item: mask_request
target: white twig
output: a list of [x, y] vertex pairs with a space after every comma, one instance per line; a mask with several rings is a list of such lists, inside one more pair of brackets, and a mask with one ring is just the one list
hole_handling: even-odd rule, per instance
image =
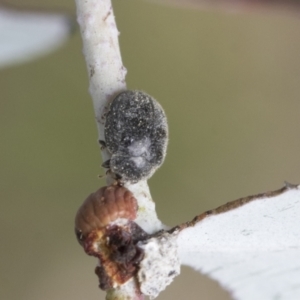
[[[83, 51], [87, 66], [90, 83], [89, 90], [93, 100], [99, 140], [105, 140], [104, 133], [104, 127], [106, 114], [110, 101], [120, 92], [126, 90], [126, 85], [125, 80], [126, 70], [122, 63], [118, 40], [119, 33], [117, 29], [112, 7], [110, 0], [76, 0], [78, 22], [80, 26], [83, 43]], [[135, 222], [143, 228], [147, 232], [152, 234], [165, 227], [156, 216], [155, 205], [151, 198], [148, 186], [146, 181], [141, 181], [133, 185], [126, 185], [127, 188], [132, 191], [138, 201], [139, 207], [138, 216]], [[137, 292], [132, 296], [133, 292], [137, 290], [137, 284], [132, 280], [115, 290], [108, 293], [107, 299], [129, 299], [130, 295], [135, 299], [140, 299]], [[109, 154], [106, 150], [102, 150], [102, 156], [104, 161], [109, 159]], [[108, 177], [107, 182], [111, 181]]]
[[89, 90], [93, 100], [98, 131], [100, 140], [104, 140], [104, 129], [105, 115], [109, 101], [113, 99], [114, 96], [122, 91], [126, 90], [125, 75], [126, 77], [126, 70], [122, 63], [119, 47], [118, 37], [119, 33], [117, 29], [110, 0], [99, 1], [97, 0], [76, 0], [77, 10], [77, 18], [80, 26], [83, 43], [83, 52], [86, 61], [90, 83]]

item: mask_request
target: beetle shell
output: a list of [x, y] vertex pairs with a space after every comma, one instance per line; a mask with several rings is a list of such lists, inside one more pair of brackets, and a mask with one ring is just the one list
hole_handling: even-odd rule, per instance
[[105, 143], [108, 150], [112, 154], [109, 164], [111, 171], [120, 176], [121, 181], [135, 183], [141, 180], [148, 179], [163, 162], [165, 157], [168, 140], [168, 128], [166, 116], [161, 106], [157, 101], [147, 94], [141, 91], [124, 91], [117, 96], [112, 102], [106, 117], [105, 130]]
[[137, 201], [131, 192], [124, 187], [115, 185], [115, 186], [102, 187], [95, 192], [89, 195], [77, 212], [75, 220], [75, 229], [79, 243], [82, 244], [86, 236], [92, 231], [104, 227], [119, 218], [124, 218], [130, 220], [134, 220], [136, 217], [136, 213], [138, 208]]

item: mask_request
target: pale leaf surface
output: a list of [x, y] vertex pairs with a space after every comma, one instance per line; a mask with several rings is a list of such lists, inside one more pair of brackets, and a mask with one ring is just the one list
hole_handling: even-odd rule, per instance
[[251, 299], [300, 299], [300, 191], [298, 186], [288, 186], [280, 190], [273, 192], [245, 198], [237, 200], [201, 215], [191, 223], [179, 233], [178, 239], [179, 253], [182, 264], [186, 265], [216, 280], [226, 289], [232, 293], [233, 298], [242, 300]]

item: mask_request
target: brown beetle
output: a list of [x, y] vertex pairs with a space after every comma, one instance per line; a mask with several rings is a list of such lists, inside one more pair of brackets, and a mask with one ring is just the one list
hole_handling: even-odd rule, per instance
[[78, 210], [75, 220], [75, 231], [79, 242], [82, 246], [88, 234], [94, 230], [100, 229], [119, 218], [124, 218], [130, 220], [135, 220], [138, 207], [137, 201], [131, 192], [123, 186], [114, 185], [110, 186], [106, 186], [99, 189], [95, 193], [90, 194]]

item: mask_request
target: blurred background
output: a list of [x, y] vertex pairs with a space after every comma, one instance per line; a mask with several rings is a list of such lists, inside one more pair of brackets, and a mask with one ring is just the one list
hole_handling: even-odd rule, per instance
[[[159, 217], [169, 226], [192, 219], [195, 215], [240, 197], [280, 188], [285, 180], [300, 184], [300, 116], [300, 19], [286, 14], [235, 14], [185, 9], [156, 5], [138, 0], [113, 2], [118, 25], [123, 61], [128, 70], [127, 81], [129, 89], [142, 89], [157, 98], [167, 113], [170, 129], [170, 141], [167, 158], [163, 166], [149, 182]], [[30, 63], [0, 70], [1, 107], [0, 112], [0, 188], [0, 300], [105, 299], [105, 294], [98, 289], [98, 281], [94, 271], [96, 259], [86, 256], [76, 240], [74, 233], [74, 215], [87, 195], [106, 183], [97, 176], [103, 174], [91, 99], [88, 93], [88, 83], [80, 36], [78, 30], [63, 48], [54, 53]], [[183, 299], [221, 300], [231, 298], [215, 282], [187, 268], [182, 268], [182, 275], [157, 298], [162, 300]], [[75, 3], [71, 0], [6, 0], [9, 4], [46, 8], [62, 8], [75, 13]]]

